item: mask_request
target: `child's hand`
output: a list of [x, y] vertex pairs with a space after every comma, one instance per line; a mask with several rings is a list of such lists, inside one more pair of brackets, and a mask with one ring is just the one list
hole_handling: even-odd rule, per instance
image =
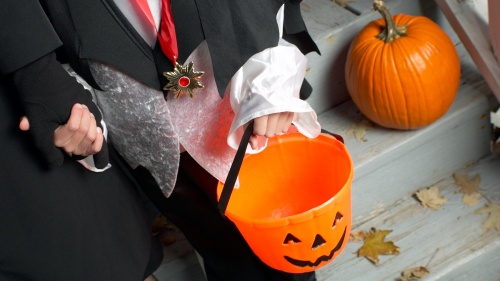
[[[85, 105], [75, 104], [72, 109], [70, 117], [67, 123], [58, 127], [54, 132], [54, 145], [59, 148], [70, 154], [84, 157], [96, 154], [100, 152], [104, 143], [104, 137], [101, 128], [98, 127], [94, 116]], [[23, 131], [28, 131], [30, 128], [29, 120], [24, 116], [20, 121], [19, 128]]]
[[254, 132], [249, 141], [250, 145], [254, 150], [259, 148], [259, 144], [258, 140], [258, 136], [270, 138], [277, 135], [280, 135], [288, 131], [294, 118], [295, 113], [291, 112], [281, 112], [262, 116], [254, 119]]
[[[89, 140], [96, 138], [92, 135], [87, 138], [88, 130], [92, 134], [96, 133], [96, 125], [102, 131], [101, 123], [102, 117], [98, 107], [93, 101], [91, 92], [86, 89], [72, 77], [68, 73], [57, 60], [55, 52], [52, 52], [36, 60], [12, 73], [12, 80], [16, 87], [19, 98], [29, 122], [29, 129], [34, 145], [42, 155], [49, 167], [57, 167], [63, 164], [64, 158], [64, 151], [79, 155], [93, 154], [94, 161], [95, 167], [101, 169], [106, 167], [109, 162], [107, 146], [97, 142], [96, 148], [88, 148]], [[85, 119], [87, 123], [83, 123], [81, 128], [79, 123], [67, 129], [78, 131], [69, 132], [70, 141], [76, 140], [75, 147], [73, 143], [66, 148], [67, 138], [60, 145], [54, 142], [54, 131], [69, 122], [72, 113], [72, 109], [75, 104], [85, 105], [86, 114], [92, 114], [93, 122]], [[94, 154], [97, 147], [100, 151]], [[68, 137], [68, 134], [62, 136]], [[82, 117], [81, 113], [78, 118]]]
[[72, 109], [70, 117], [67, 123], [57, 128], [54, 132], [54, 141], [56, 146], [71, 154], [85, 157], [90, 155], [94, 155], [100, 152], [103, 146], [104, 138], [101, 128], [97, 126], [97, 121], [94, 116], [85, 105], [75, 104]]

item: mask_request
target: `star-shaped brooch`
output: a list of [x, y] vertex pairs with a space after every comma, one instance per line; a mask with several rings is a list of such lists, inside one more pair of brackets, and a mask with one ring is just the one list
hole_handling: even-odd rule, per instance
[[175, 93], [175, 98], [178, 98], [183, 95], [187, 93], [192, 99], [193, 95], [193, 92], [195, 89], [204, 88], [204, 87], [199, 80], [204, 73], [204, 71], [195, 71], [193, 62], [191, 62], [185, 67], [177, 63], [172, 71], [162, 73], [169, 81], [163, 89], [166, 90], [173, 90]]

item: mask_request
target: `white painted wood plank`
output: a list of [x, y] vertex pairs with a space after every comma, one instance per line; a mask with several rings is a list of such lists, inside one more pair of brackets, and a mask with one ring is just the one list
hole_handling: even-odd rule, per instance
[[[445, 179], [435, 184], [439, 186], [441, 195], [448, 199], [439, 211], [435, 211], [425, 208], [412, 196], [413, 192], [409, 193], [384, 212], [365, 223], [356, 227], [353, 231], [368, 230], [372, 227], [379, 229], [390, 229], [394, 231], [388, 235], [386, 240], [393, 241], [400, 249], [400, 255], [380, 256], [380, 263], [376, 266], [364, 258], [358, 258], [356, 252], [362, 244], [358, 242], [349, 242], [346, 248], [340, 256], [330, 264], [318, 271], [318, 281], [336, 281], [340, 280], [359, 281], [377, 281], [396, 280], [403, 270], [418, 266], [425, 266], [430, 270], [431, 274], [423, 280], [464, 280], [498, 281], [500, 276], [499, 258], [500, 244], [500, 231], [482, 232], [482, 222], [487, 216], [472, 214], [475, 210], [481, 208], [487, 202], [484, 198], [480, 198], [480, 204], [475, 206], [467, 206], [462, 201], [462, 194], [455, 193], [458, 188], [454, 183], [451, 174]], [[477, 164], [461, 171], [470, 176], [479, 174], [481, 178], [480, 186], [482, 195], [492, 202], [500, 204], [500, 159], [493, 157], [488, 157]], [[416, 186], [414, 192], [422, 187]]]
[[[193, 253], [188, 255], [180, 256], [168, 263], [164, 263], [154, 274], [156, 278], [160, 281], [206, 281], [205, 277], [203, 272], [202, 272], [196, 257]], [[168, 248], [165, 250], [168, 251]]]
[[[373, 8], [373, 0], [353, 0], [347, 4], [348, 8], [351, 10], [355, 11], [360, 14], [365, 14], [374, 12], [373, 11], [372, 6]], [[401, 2], [401, 0], [384, 0], [384, 2], [389, 8], [392, 7], [398, 3], [395, 2]], [[392, 9], [390, 13], [393, 13]]]
[[164, 258], [162, 263], [153, 275], [160, 281], [206, 281], [201, 267], [196, 255], [192, 247], [182, 233], [178, 230], [172, 234], [176, 237], [176, 242], [164, 248]]
[[462, 41], [490, 87], [497, 98], [500, 100], [500, 66], [493, 53], [489, 40], [487, 13], [484, 12], [484, 3], [486, 0], [465, 1], [449, 0], [436, 0], [445, 15]]
[[301, 4], [302, 15], [309, 31], [309, 32], [314, 40], [320, 40], [328, 36], [333, 30], [340, 29], [347, 25], [350, 22], [354, 21], [357, 17], [356, 15], [337, 5], [332, 0], [304, 0]]

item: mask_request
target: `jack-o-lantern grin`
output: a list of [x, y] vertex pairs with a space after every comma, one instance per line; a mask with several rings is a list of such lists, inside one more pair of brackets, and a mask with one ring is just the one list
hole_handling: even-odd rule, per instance
[[328, 261], [333, 258], [334, 254], [339, 250], [340, 250], [343, 244], [345, 238], [347, 227], [345, 227], [344, 231], [342, 236], [335, 247], [332, 249], [329, 255], [323, 255], [317, 258], [315, 262], [300, 260], [294, 259], [290, 257], [286, 256], [283, 257], [290, 263], [296, 266], [300, 267], [304, 267], [308, 266], [311, 267], [315, 267], [319, 265], [322, 262]]

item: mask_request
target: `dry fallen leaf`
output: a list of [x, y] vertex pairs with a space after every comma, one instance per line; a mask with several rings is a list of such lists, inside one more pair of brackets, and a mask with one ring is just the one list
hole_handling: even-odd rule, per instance
[[480, 194], [478, 193], [473, 193], [471, 194], [464, 194], [462, 200], [465, 204], [469, 206], [473, 206], [479, 204], [478, 197], [479, 199]]
[[153, 220], [151, 227], [151, 232], [153, 236], [157, 236], [158, 235], [165, 230], [169, 228], [169, 225], [167, 220], [166, 217], [161, 214], [157, 214], [155, 218]]
[[167, 235], [163, 235], [159, 237], [158, 240], [162, 245], [167, 246], [168, 246], [176, 242], [176, 237], [174, 236]]
[[489, 231], [490, 230], [495, 230], [500, 231], [500, 205], [496, 204], [487, 204], [486, 206], [482, 208], [475, 211], [474, 213], [477, 214], [489, 214], [488, 218], [487, 219], [483, 221], [483, 232], [485, 233]]
[[151, 228], [151, 234], [155, 237], [157, 237], [160, 242], [161, 243], [166, 246], [173, 244], [176, 240], [175, 236], [169, 234], [169, 232], [175, 232], [175, 227], [169, 223], [168, 222], [165, 216], [161, 214], [157, 214], [157, 215], [153, 220]]
[[416, 192], [416, 195], [419, 200], [424, 207], [426, 207], [430, 208], [434, 210], [438, 210], [441, 206], [442, 205], [447, 202], [447, 199], [440, 195], [439, 193], [439, 189], [436, 185], [431, 187], [422, 189]]
[[418, 267], [412, 268], [405, 270], [402, 272], [400, 280], [403, 281], [418, 280], [428, 275], [429, 273], [428, 269], [426, 267], [420, 266]]
[[350, 237], [351, 235], [351, 241], [353, 242], [364, 241], [366, 237], [367, 233], [364, 231], [359, 231], [355, 232], [351, 232]]
[[346, 135], [348, 135], [352, 134], [357, 141], [367, 142], [366, 135], [366, 130], [372, 128], [373, 128], [373, 123], [366, 119], [364, 119], [354, 124], [346, 133]]
[[459, 173], [453, 175], [456, 184], [461, 187], [461, 188], [454, 193], [461, 193], [470, 195], [470, 194], [479, 192], [480, 175], [478, 174], [473, 178], [472, 179], [468, 177], [468, 176], [464, 174]]
[[395, 246], [392, 241], [384, 241], [385, 237], [393, 230], [372, 230], [367, 235], [365, 239], [364, 245], [358, 250], [358, 257], [364, 256], [365, 257], [377, 265], [379, 262], [378, 255], [394, 255], [399, 254], [399, 247]]

